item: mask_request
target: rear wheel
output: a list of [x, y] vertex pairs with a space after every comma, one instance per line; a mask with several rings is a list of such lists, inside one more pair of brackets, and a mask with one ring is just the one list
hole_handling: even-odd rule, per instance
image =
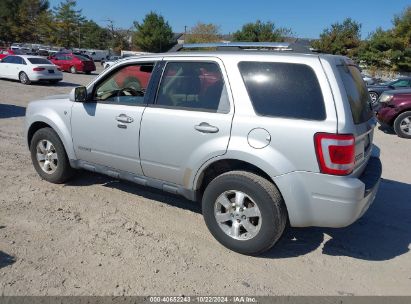
[[232, 171], [223, 174], [214, 179], [207, 187], [203, 195], [202, 208], [203, 214], [207, 227], [215, 238], [224, 246], [239, 253], [253, 255], [259, 254], [271, 248], [278, 240], [282, 234], [285, 228], [287, 219], [287, 214], [285, 205], [281, 195], [276, 186], [271, 182], [260, 176], [253, 173], [241, 171]]
[[56, 132], [50, 128], [41, 128], [33, 136], [30, 146], [31, 157], [34, 167], [39, 175], [46, 180], [53, 183], [63, 183], [73, 176], [74, 171], [71, 167], [62, 142]]
[[19, 77], [19, 79], [22, 84], [29, 85], [31, 82], [29, 78], [25, 72], [20, 72]]
[[402, 113], [395, 119], [394, 124], [394, 129], [396, 134], [400, 137], [407, 138], [411, 138], [411, 111], [407, 111]]
[[70, 71], [72, 74], [76, 74], [77, 72], [77, 70], [75, 66], [71, 66], [73, 67], [70, 67]]
[[85, 74], [90, 75], [91, 73], [91, 71], [86, 71]]

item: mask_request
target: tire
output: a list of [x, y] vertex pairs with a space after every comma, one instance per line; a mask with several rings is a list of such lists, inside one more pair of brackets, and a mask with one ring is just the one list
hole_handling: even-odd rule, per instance
[[90, 75], [91, 73], [91, 71], [86, 71], [85, 74]]
[[77, 74], [77, 70], [75, 66], [71, 66], [70, 68], [70, 72], [73, 74]]
[[394, 121], [393, 127], [396, 134], [400, 137], [407, 138], [411, 139], [411, 111], [406, 111], [397, 116], [397, 117]]
[[30, 79], [29, 78], [25, 72], [20, 72], [19, 77], [20, 82], [25, 85], [30, 85], [31, 83]]
[[374, 103], [378, 100], [379, 96], [378, 93], [371, 91], [369, 93], [372, 103]]
[[[271, 248], [280, 238], [285, 228], [287, 220], [287, 211], [282, 197], [278, 189], [273, 183], [262, 177], [253, 173], [242, 171], [230, 171], [219, 176], [212, 180], [205, 190], [202, 201], [202, 210], [204, 219], [209, 230], [214, 237], [224, 246], [239, 253], [249, 255], [257, 255]], [[235, 204], [237, 197], [239, 202], [243, 203]], [[219, 222], [216, 216], [221, 216]], [[241, 211], [241, 204], [245, 208]], [[241, 200], [242, 194], [245, 198]]]
[[[75, 171], [70, 165], [64, 146], [56, 132], [50, 128], [42, 128], [35, 132], [30, 144], [30, 149], [32, 161], [35, 169], [42, 179], [54, 183], [64, 183], [72, 177]], [[46, 164], [47, 159], [51, 160], [47, 167]], [[48, 147], [48, 143], [52, 144]], [[39, 159], [44, 158], [44, 161]]]

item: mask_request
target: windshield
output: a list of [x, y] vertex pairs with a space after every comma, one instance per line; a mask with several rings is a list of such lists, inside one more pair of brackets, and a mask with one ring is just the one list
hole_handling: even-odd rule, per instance
[[370, 97], [368, 91], [362, 78], [359, 70], [356, 66], [352, 65], [347, 65], [338, 65], [338, 70], [343, 82], [347, 97], [350, 105], [353, 118], [355, 124], [359, 124], [368, 121], [373, 115], [371, 107]]

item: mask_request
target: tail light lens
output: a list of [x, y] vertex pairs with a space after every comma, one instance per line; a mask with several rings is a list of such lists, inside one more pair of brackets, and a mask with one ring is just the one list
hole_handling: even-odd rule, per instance
[[36, 72], [40, 71], [44, 71], [45, 69], [46, 68], [36, 67], [32, 69], [34, 70], [32, 71], [36, 71]]
[[355, 137], [351, 134], [339, 134], [317, 133], [314, 138], [318, 162], [322, 173], [336, 175], [348, 175], [353, 171], [355, 164]]

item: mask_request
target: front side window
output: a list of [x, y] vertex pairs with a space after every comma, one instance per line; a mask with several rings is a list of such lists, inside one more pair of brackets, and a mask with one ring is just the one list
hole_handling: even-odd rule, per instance
[[102, 81], [95, 89], [94, 100], [98, 102], [105, 102], [117, 104], [134, 105], [140, 105], [144, 104], [144, 98], [154, 67], [155, 63], [147, 63], [135, 64], [121, 67]]
[[324, 102], [322, 92], [317, 78], [312, 68], [307, 65], [303, 64], [272, 62], [239, 62], [239, 68], [251, 101], [255, 111], [258, 115], [264, 116], [313, 120], [324, 120], [326, 116]]
[[219, 67], [216, 63], [208, 62], [168, 62], [165, 68], [157, 96], [156, 105], [163, 107], [222, 113], [228, 113], [230, 107], [227, 92], [222, 73]]

